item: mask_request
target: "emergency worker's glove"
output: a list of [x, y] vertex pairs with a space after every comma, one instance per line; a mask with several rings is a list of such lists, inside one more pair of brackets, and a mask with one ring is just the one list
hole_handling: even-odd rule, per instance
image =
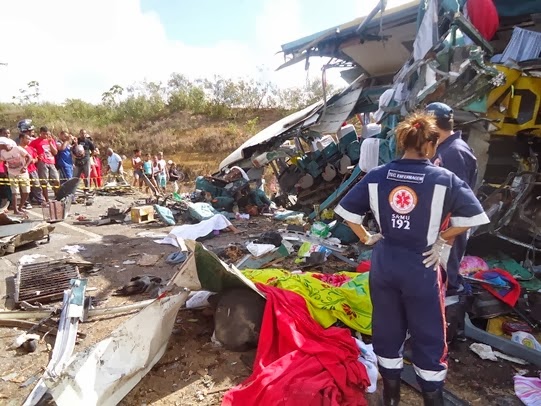
[[443, 248], [441, 259], [441, 265], [444, 270], [447, 271], [447, 266], [450, 255], [450, 254], [452, 247], [453, 246], [447, 243], [446, 243]]
[[385, 237], [380, 233], [376, 233], [378, 234], [368, 234], [368, 237], [364, 243], [364, 244], [368, 246], [372, 246], [373, 245]]
[[422, 263], [428, 268], [432, 267], [436, 272], [442, 261], [445, 251], [445, 246], [448, 245], [446, 240], [443, 239], [440, 234], [437, 240], [429, 250], [423, 253], [423, 256], [426, 257]]

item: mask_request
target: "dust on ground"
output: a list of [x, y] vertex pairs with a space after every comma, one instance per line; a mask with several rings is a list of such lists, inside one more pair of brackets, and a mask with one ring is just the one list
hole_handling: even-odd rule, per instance
[[[136, 201], [138, 196], [97, 197], [93, 206], [72, 206], [72, 214], [64, 224], [57, 224], [48, 244], [34, 244], [0, 259], [0, 265], [7, 280], [8, 294], [17, 261], [25, 254], [40, 254], [54, 259], [65, 257], [62, 247], [77, 244], [86, 248], [76, 256], [100, 265], [101, 270], [95, 275], [81, 275], [88, 278], [89, 294], [96, 299], [99, 307], [120, 305], [148, 299], [144, 294], [127, 297], [111, 296], [114, 291], [129, 281], [132, 276], [151, 274], [167, 279], [173, 276], [177, 268], [165, 263], [165, 257], [175, 251], [175, 247], [154, 243], [153, 238], [138, 236], [138, 232], [149, 231], [167, 234], [172, 227], [165, 227], [158, 223], [142, 224], [116, 224], [101, 226], [79, 226], [74, 220], [79, 214], [94, 219], [105, 214], [109, 207], [125, 208]], [[213, 331], [212, 311], [180, 309], [165, 355], [126, 397], [120, 405], [219, 405], [223, 394], [230, 388], [240, 383], [250, 375], [255, 352], [235, 353], [217, 347], [210, 341]], [[518, 368], [505, 361], [494, 362], [481, 360], [468, 349], [469, 342], [451, 349], [449, 361], [450, 368], [446, 388], [473, 405], [521, 405], [513, 390], [513, 376]], [[48, 334], [35, 353], [27, 354], [19, 350], [8, 349], [14, 338], [23, 331], [12, 328], [0, 328], [0, 347], [4, 349], [0, 354], [0, 405], [20, 405], [33, 388], [32, 380], [41, 375], [49, 359], [55, 335]], [[278, 227], [274, 221], [264, 216], [232, 223], [244, 233], [236, 235], [225, 233], [203, 243], [211, 250], [226, 246], [231, 243], [242, 243], [251, 237]], [[99, 318], [80, 324], [79, 331], [87, 336], [78, 340], [77, 352], [103, 339], [131, 315], [117, 317]], [[156, 265], [149, 267], [122, 264], [127, 260], [137, 260], [143, 253], [161, 256]], [[402, 394], [402, 405], [419, 405], [423, 401], [415, 391], [405, 387]], [[330, 262], [328, 269], [349, 269], [337, 262]], [[367, 396], [370, 404], [376, 404], [378, 394]], [[40, 211], [32, 210], [37, 218]], [[288, 262], [281, 265], [287, 268]]]

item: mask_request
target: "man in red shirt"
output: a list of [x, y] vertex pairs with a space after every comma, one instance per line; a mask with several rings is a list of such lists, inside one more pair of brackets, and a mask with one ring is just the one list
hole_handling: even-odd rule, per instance
[[[30, 146], [30, 142], [34, 139], [32, 136], [33, 130], [22, 132], [19, 136], [19, 145], [27, 151], [31, 157], [31, 162], [28, 166], [27, 169], [30, 180], [31, 189], [30, 194], [30, 200], [40, 205], [44, 202], [44, 200], [40, 186], [39, 177], [36, 165], [38, 161], [38, 155], [36, 149]], [[24, 208], [29, 209], [33, 208], [28, 201]]]
[[56, 143], [47, 127], [44, 126], [40, 128], [40, 136], [28, 144], [37, 151], [38, 156], [37, 169], [39, 177], [41, 181], [43, 196], [46, 202], [49, 202], [49, 199], [47, 185], [47, 181], [50, 181], [52, 187], [59, 187], [60, 184], [59, 179], [59, 175], [55, 165], [55, 156], [58, 152]]

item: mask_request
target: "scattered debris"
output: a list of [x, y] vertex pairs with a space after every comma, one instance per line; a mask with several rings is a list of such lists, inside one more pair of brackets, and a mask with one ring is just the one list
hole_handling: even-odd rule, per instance
[[140, 224], [142, 223], [146, 223], [154, 221], [154, 210], [153, 206], [142, 206], [140, 207], [135, 207], [131, 208], [131, 219], [132, 223]]
[[61, 247], [61, 251], [64, 251], [71, 255], [77, 254], [81, 252], [81, 251], [85, 251], [87, 249], [83, 246], [79, 245], [67, 245], [62, 248]]
[[28, 255], [24, 255], [18, 260], [19, 264], [24, 265], [34, 263], [37, 259], [42, 258], [48, 258], [44, 255], [38, 254], [26, 254]]
[[510, 356], [502, 353], [498, 351], [493, 351], [494, 354], [499, 358], [511, 362], [522, 365], [527, 365], [530, 364], [526, 361], [519, 358]]
[[529, 348], [534, 349], [537, 351], [541, 351], [541, 345], [532, 334], [520, 331], [518, 332], [514, 332], [513, 331], [511, 340], [514, 342], [519, 343]]
[[141, 257], [137, 262], [137, 265], [142, 266], [152, 266], [156, 264], [160, 259], [162, 255], [151, 255], [144, 253], [143, 253]]
[[[176, 315], [179, 309], [185, 302], [188, 296], [186, 292], [145, 303], [146, 307], [119, 327], [110, 336], [74, 356], [60, 376], [47, 378], [47, 385], [55, 401], [60, 404], [118, 404], [139, 381], [142, 377], [146, 375], [159, 360], [165, 351], [172, 331]], [[94, 385], [87, 385], [91, 381]]]
[[146, 293], [151, 297], [156, 297], [160, 294], [160, 289], [165, 286], [165, 281], [160, 277], [149, 275], [144, 275], [140, 276], [137, 276], [130, 279], [130, 282], [114, 292], [115, 295], [124, 296]]
[[56, 260], [42, 263], [19, 265], [15, 282], [15, 303], [26, 302], [31, 304], [40, 303], [49, 303], [53, 301], [60, 300], [63, 296], [64, 290], [69, 288], [71, 284], [71, 280], [80, 278], [79, 270], [77, 266], [64, 260]]
[[259, 339], [259, 334], [265, 306], [265, 301], [261, 296], [250, 289], [246, 288], [225, 290], [215, 295], [208, 297], [208, 302], [215, 307], [214, 323], [215, 329], [215, 337], [226, 349], [234, 351], [245, 351], [256, 347]]
[[11, 346], [11, 349], [16, 349], [22, 347], [28, 352], [34, 352], [37, 347], [37, 343], [40, 339], [40, 335], [24, 333], [17, 337]]
[[186, 308], [189, 309], [202, 308], [206, 307], [211, 306], [209, 299], [215, 293], [207, 291], [198, 291], [192, 293], [186, 303]]

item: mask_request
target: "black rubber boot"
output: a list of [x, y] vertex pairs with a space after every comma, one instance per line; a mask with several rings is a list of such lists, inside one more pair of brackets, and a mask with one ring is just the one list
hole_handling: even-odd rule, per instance
[[443, 406], [444, 404], [443, 396], [443, 392], [440, 388], [439, 390], [432, 392], [424, 392], [422, 393], [424, 402], [424, 406]]
[[399, 405], [400, 399], [400, 386], [401, 382], [400, 379], [394, 380], [383, 378], [383, 406], [395, 406]]

